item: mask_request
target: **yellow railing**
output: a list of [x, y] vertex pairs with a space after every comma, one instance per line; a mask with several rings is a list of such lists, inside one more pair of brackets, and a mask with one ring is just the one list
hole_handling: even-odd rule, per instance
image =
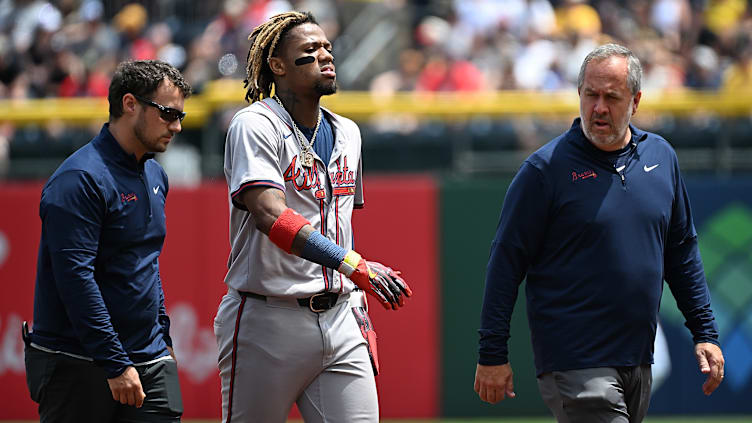
[[[362, 120], [379, 114], [413, 115], [451, 120], [480, 115], [507, 117], [530, 114], [541, 115], [578, 115], [578, 97], [574, 89], [563, 92], [536, 92], [506, 91], [471, 93], [433, 93], [401, 92], [389, 96], [372, 94], [368, 92], [345, 91], [323, 99], [322, 104], [339, 113], [356, 120]], [[0, 100], [0, 122], [9, 122], [18, 126], [58, 121], [68, 124], [83, 125], [106, 120], [108, 115], [108, 106], [106, 98], [58, 98], [54, 99]], [[643, 92], [640, 114], [670, 114], [686, 116], [696, 113], [713, 113], [722, 116], [738, 116], [752, 113], [752, 92], [739, 93], [682, 90], [666, 92]], [[188, 114], [183, 126], [195, 128], [203, 126], [215, 111], [224, 107], [239, 107], [244, 104], [242, 82], [235, 80], [218, 80], [209, 83], [203, 93], [192, 97], [186, 101], [185, 110]]]

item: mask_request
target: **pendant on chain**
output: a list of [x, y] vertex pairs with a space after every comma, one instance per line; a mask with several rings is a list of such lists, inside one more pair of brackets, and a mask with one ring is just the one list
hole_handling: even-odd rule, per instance
[[310, 152], [304, 152], [301, 160], [303, 166], [309, 168], [313, 166], [314, 160], [313, 154]]

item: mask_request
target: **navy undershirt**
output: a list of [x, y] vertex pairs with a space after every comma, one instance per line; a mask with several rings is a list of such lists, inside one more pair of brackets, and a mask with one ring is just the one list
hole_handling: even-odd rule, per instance
[[[334, 140], [332, 128], [325, 114], [323, 114], [319, 128], [313, 147], [314, 152], [320, 157], [326, 166], [328, 166], [333, 150]], [[313, 137], [314, 128], [308, 128], [304, 126], [298, 125], [298, 127], [310, 143], [312, 135]]]

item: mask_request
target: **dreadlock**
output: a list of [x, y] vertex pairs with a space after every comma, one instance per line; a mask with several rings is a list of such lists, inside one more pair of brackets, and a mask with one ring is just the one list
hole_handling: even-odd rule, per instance
[[268, 62], [275, 54], [275, 50], [277, 46], [291, 28], [306, 23], [318, 24], [311, 12], [298, 12], [292, 11], [275, 15], [255, 28], [248, 38], [251, 44], [248, 53], [246, 70], [247, 74], [243, 87], [247, 89], [245, 100], [252, 103], [270, 95], [274, 79]]

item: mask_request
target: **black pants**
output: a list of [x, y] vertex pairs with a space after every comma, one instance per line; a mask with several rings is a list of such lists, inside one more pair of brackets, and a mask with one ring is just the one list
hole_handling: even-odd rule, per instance
[[53, 422], [90, 422], [94, 423], [121, 422], [179, 422], [183, 409], [176, 364], [174, 360], [164, 360], [148, 365], [136, 366], [146, 398], [141, 408], [121, 404], [113, 399], [104, 370], [90, 362], [60, 354], [48, 353], [27, 345], [25, 351], [25, 359], [27, 382], [32, 399], [39, 404], [40, 423]]

